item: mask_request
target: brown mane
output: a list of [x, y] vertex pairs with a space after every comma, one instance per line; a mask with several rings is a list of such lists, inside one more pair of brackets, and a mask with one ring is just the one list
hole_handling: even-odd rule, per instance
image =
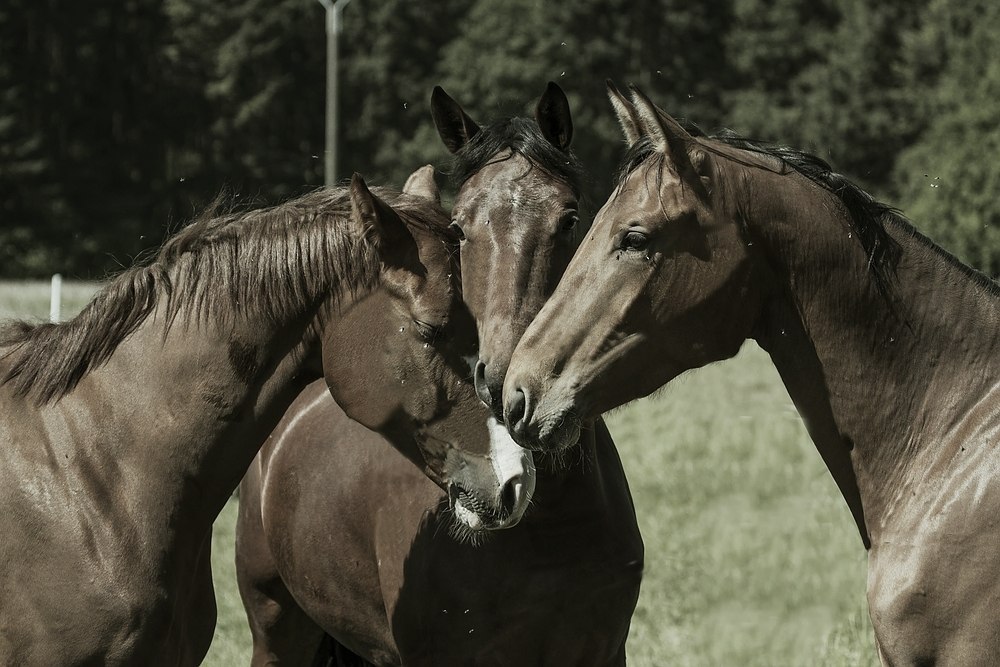
[[[225, 324], [237, 317], [274, 324], [291, 320], [324, 298], [338, 299], [374, 288], [378, 280], [380, 264], [375, 246], [350, 228], [351, 203], [347, 188], [320, 189], [275, 207], [218, 215], [214, 206], [163, 244], [151, 261], [135, 265], [115, 277], [74, 319], [58, 324], [15, 321], [0, 326], [0, 360], [7, 367], [0, 370], [0, 385], [10, 385], [17, 396], [31, 397], [43, 405], [70, 392], [85, 375], [106, 361], [126, 337], [135, 331], [160, 304], [166, 308], [167, 329], [181, 313], [189, 321]], [[451, 240], [443, 212], [427, 200], [377, 187], [373, 192], [393, 207], [407, 226]]]

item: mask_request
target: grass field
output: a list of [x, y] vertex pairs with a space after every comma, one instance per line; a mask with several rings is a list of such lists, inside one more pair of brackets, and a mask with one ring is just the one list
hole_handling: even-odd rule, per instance
[[[654, 397], [615, 412], [609, 420], [629, 478], [646, 547], [646, 571], [628, 645], [629, 664], [644, 667], [671, 665], [698, 667], [807, 666], [836, 667], [877, 665], [864, 597], [866, 557], [851, 517], [805, 431], [766, 355], [750, 343], [736, 359], [690, 373]], [[233, 560], [235, 505], [231, 502], [216, 524], [213, 554], [220, 621], [206, 665], [221, 666], [248, 664], [249, 635], [236, 590]], [[49, 311], [47, 283], [0, 283], [0, 317], [45, 317]], [[93, 291], [91, 285], [64, 284], [64, 314], [76, 311]]]

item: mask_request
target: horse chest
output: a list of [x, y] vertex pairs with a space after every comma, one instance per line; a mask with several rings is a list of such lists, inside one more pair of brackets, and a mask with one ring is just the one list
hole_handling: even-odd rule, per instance
[[[10, 566], [0, 578], [0, 599], [5, 600], [0, 613], [0, 664], [67, 665], [95, 662], [111, 665], [142, 664], [187, 664], [197, 662], [208, 648], [214, 626], [214, 599], [209, 568], [197, 558], [185, 558], [153, 544], [139, 542], [135, 532], [95, 517], [91, 508], [89, 519], [69, 522], [37, 521], [27, 526], [33, 531], [10, 543], [32, 548], [31, 558], [3, 558]], [[84, 508], [77, 508], [79, 514], [86, 514]]]
[[976, 447], [972, 442], [956, 446], [954, 454], [927, 469], [928, 473], [902, 486], [882, 520], [882, 530], [874, 542], [869, 556], [868, 597], [875, 632], [882, 654], [889, 664], [910, 664], [929, 661], [952, 664], [989, 664], [1000, 654], [1000, 636], [996, 633], [995, 610], [1000, 603], [1000, 587], [994, 574], [1000, 569], [1000, 490], [996, 483], [998, 457], [991, 446]]
[[470, 656], [477, 656], [475, 664], [554, 664], [604, 665], [614, 663], [623, 647], [638, 594], [642, 568], [642, 548], [636, 528], [633, 539], [620, 541], [614, 529], [605, 534], [570, 526], [566, 531], [528, 519], [515, 529], [492, 537], [488, 549], [457, 546], [450, 541], [433, 542], [438, 549], [429, 549], [408, 561], [397, 599], [390, 601], [393, 634], [405, 664], [469, 664]]

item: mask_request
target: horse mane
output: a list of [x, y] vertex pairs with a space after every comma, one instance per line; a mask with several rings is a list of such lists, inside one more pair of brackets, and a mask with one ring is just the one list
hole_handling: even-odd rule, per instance
[[[499, 120], [483, 128], [454, 155], [451, 171], [451, 179], [456, 189], [466, 182], [469, 178], [487, 165], [509, 159], [515, 154], [521, 155], [535, 166], [545, 171], [558, 180], [568, 185], [577, 193], [581, 192], [585, 169], [572, 151], [563, 152], [545, 138], [536, 122], [526, 118], [512, 117]], [[497, 159], [498, 154], [507, 150], [511, 151], [511, 156]]]
[[707, 138], [741, 149], [777, 158], [817, 184], [835, 194], [845, 207], [851, 220], [852, 229], [865, 251], [870, 269], [881, 294], [887, 296], [903, 251], [886, 230], [886, 224], [894, 224], [906, 231], [909, 236], [928, 248], [992, 295], [1000, 296], [1000, 287], [993, 279], [963, 262], [917, 229], [907, 217], [897, 208], [878, 201], [870, 194], [852, 182], [845, 176], [834, 171], [828, 163], [817, 156], [796, 149], [746, 139], [727, 129]]
[[[166, 332], [182, 310], [195, 323], [213, 321], [224, 327], [238, 317], [268, 324], [290, 321], [317, 303], [321, 295], [331, 295], [335, 301], [376, 287], [381, 261], [371, 241], [345, 224], [351, 214], [349, 191], [342, 188], [320, 189], [277, 206], [241, 212], [219, 212], [220, 198], [186, 227], [165, 242], [149, 261], [140, 261], [111, 280], [75, 318], [61, 324], [14, 321], [0, 326], [0, 360], [9, 363], [0, 376], [0, 385], [10, 385], [17, 396], [32, 396], [40, 405], [56, 400], [72, 390], [90, 371], [107, 361], [124, 339], [132, 333], [160, 306], [164, 307]], [[373, 192], [389, 204], [407, 225], [452, 241], [445, 214], [428, 200], [376, 187]]]
[[[738, 149], [776, 159], [822, 188], [834, 194], [844, 207], [853, 233], [866, 254], [869, 269], [880, 293], [887, 298], [902, 251], [885, 227], [887, 222], [900, 223], [932, 245], [937, 246], [917, 232], [898, 209], [880, 202], [844, 176], [838, 173], [824, 160], [807, 152], [783, 146], [746, 138], [728, 129], [709, 135], [688, 120], [678, 120], [682, 127], [706, 148], [711, 150], [713, 141]], [[658, 152], [648, 137], [643, 137], [628, 148], [618, 171], [617, 182], [619, 186], [631, 172]]]

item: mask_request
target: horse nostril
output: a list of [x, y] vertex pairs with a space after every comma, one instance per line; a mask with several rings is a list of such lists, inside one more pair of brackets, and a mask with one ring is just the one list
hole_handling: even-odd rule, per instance
[[493, 407], [493, 400], [486, 381], [486, 365], [482, 360], [478, 360], [474, 370], [474, 386], [477, 394], [481, 401], [488, 407]]
[[515, 389], [507, 406], [507, 412], [505, 421], [509, 429], [520, 433], [524, 431], [527, 403], [527, 399], [525, 393], [521, 388]]
[[500, 501], [501, 516], [505, 518], [510, 517], [514, 512], [517, 506], [519, 497], [519, 490], [522, 484], [519, 477], [507, 482], [502, 489]]

